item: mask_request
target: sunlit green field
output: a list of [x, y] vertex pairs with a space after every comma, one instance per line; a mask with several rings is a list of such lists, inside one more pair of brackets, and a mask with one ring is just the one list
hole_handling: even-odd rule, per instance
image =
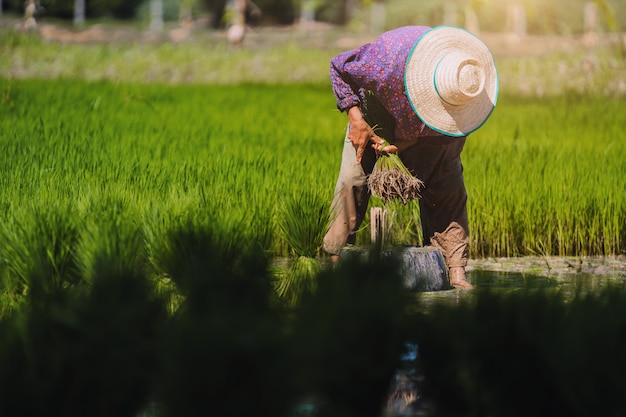
[[[320, 246], [339, 165], [346, 118], [336, 110], [326, 73], [330, 50], [311, 52], [288, 46], [278, 55], [217, 47], [213, 54], [197, 57], [201, 47], [64, 45], [6, 33], [0, 47], [0, 338], [0, 415], [89, 415], [95, 408], [103, 415], [186, 416], [214, 414], [293, 416], [292, 405], [316, 395], [347, 415], [367, 416], [387, 393], [389, 379], [407, 339], [419, 342], [421, 363], [414, 365], [432, 381], [443, 405], [460, 396], [470, 410], [532, 410], [558, 406], [563, 415], [590, 410], [619, 415], [622, 409], [623, 287], [592, 294], [578, 291], [569, 304], [555, 283], [547, 291], [506, 292], [502, 300], [478, 289], [475, 305], [455, 291], [445, 292], [447, 299], [433, 314], [419, 315], [422, 297], [406, 296], [392, 262], [321, 268]], [[501, 60], [502, 92], [496, 109], [487, 123], [468, 139], [462, 156], [467, 186], [472, 258], [535, 255], [613, 255], [626, 253], [626, 103], [618, 90], [620, 69], [581, 81], [579, 68], [559, 59]], [[388, 207], [396, 212], [391, 239], [392, 245], [421, 244], [418, 203]], [[368, 218], [358, 236], [361, 245], [370, 243]], [[531, 385], [537, 393], [520, 403], [517, 393]], [[305, 57], [313, 71], [290, 68]], [[564, 74], [548, 68], [566, 67]]]
[[[133, 227], [145, 229], [157, 240], [161, 229], [180, 217], [193, 217], [206, 224], [234, 224], [252, 239], [263, 236], [263, 247], [280, 257], [290, 254], [276, 227], [278, 201], [296, 201], [301, 194], [312, 195], [321, 207], [311, 208], [298, 221], [304, 224], [320, 221], [310, 213], [324, 213], [331, 196], [339, 164], [346, 117], [337, 111], [328, 85], [148, 86], [70, 81], [5, 80], [1, 81], [0, 138], [3, 172], [0, 205], [4, 234], [29, 233], [37, 220], [55, 211], [84, 231], [106, 218], [117, 218]], [[468, 139], [463, 155], [468, 192], [472, 257], [524, 255], [590, 255], [623, 253], [626, 239], [626, 196], [623, 177], [626, 172], [626, 102], [610, 99], [571, 97], [548, 99], [519, 99], [503, 96], [489, 121]], [[398, 212], [393, 231], [395, 244], [420, 244], [417, 203], [390, 208]], [[369, 240], [369, 230], [362, 231], [364, 241]]]

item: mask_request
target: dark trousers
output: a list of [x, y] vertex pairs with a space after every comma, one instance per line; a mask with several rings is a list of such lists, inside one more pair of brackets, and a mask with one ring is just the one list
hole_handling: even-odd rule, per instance
[[[462, 137], [433, 136], [417, 138], [414, 144], [400, 154], [401, 159], [414, 176], [423, 181], [425, 186], [419, 204], [424, 241], [441, 250], [448, 267], [463, 267], [467, 266], [468, 248], [468, 224], [466, 207], [467, 195], [464, 183], [462, 163], [460, 157], [466, 138]], [[370, 195], [366, 179], [374, 166], [376, 158], [375, 151], [368, 146], [360, 164], [356, 164], [356, 152], [346, 135], [340, 171], [337, 182], [332, 206], [333, 220], [324, 239], [324, 251], [337, 255], [345, 245], [355, 243], [356, 233], [366, 215]]]

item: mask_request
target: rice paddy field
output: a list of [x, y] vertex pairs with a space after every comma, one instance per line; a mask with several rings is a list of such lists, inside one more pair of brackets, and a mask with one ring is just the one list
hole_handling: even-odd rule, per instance
[[[265, 247], [280, 257], [290, 254], [275, 225], [279, 201], [310, 198], [314, 203], [297, 216], [303, 228], [318, 227], [330, 201], [338, 168], [345, 123], [344, 116], [337, 112], [327, 84], [244, 84], [228, 86], [195, 85], [191, 86], [148, 85], [72, 80], [2, 80], [0, 86], [2, 104], [0, 123], [3, 171], [0, 205], [5, 234], [31, 230], [38, 221], [54, 212], [83, 231], [105, 218], [114, 218], [157, 235], [161, 226], [180, 216], [200, 217], [205, 225], [236, 224], [248, 236], [269, 236]], [[623, 177], [626, 170], [626, 102], [617, 98], [573, 96], [538, 99], [513, 97], [503, 93], [494, 114], [484, 127], [469, 138], [463, 156], [468, 191], [472, 257], [500, 257], [534, 255], [581, 256], [623, 254], [626, 238], [626, 195]], [[392, 235], [396, 244], [420, 244], [417, 204], [390, 207], [398, 212]]]
[[[324, 415], [378, 416], [407, 340], [419, 343], [420, 355], [407, 366], [430, 380], [434, 404], [470, 414], [527, 415], [549, 408], [553, 415], [623, 415], [624, 280], [563, 290], [551, 279], [534, 279], [534, 287], [525, 289], [526, 274], [493, 276], [494, 263], [502, 259], [564, 260], [611, 259], [621, 263], [626, 255], [626, 76], [623, 50], [610, 45], [517, 56], [497, 49], [501, 86], [498, 106], [487, 123], [467, 140], [462, 156], [468, 193], [471, 264], [485, 265], [489, 279], [509, 291], [442, 292], [441, 299], [406, 295], [395, 267], [388, 261], [323, 268], [320, 250], [340, 160], [347, 118], [337, 111], [327, 78], [328, 59], [357, 40], [337, 33], [253, 32], [242, 49], [229, 48], [220, 36], [195, 33], [189, 42], [81, 40], [49, 37], [52, 28], [42, 25], [40, 35], [14, 32], [0, 20], [0, 365], [0, 414], [5, 415], [105, 415], [185, 416], [206, 415], [312, 415], [310, 398], [320, 398]], [[422, 245], [418, 203], [388, 205], [395, 214], [390, 242], [394, 245]], [[358, 244], [369, 245], [369, 219], [365, 219]], [[533, 386], [540, 395], [518, 396]], [[518, 266], [500, 262], [508, 272]]]
[[[327, 78], [328, 61], [334, 54], [365, 39], [327, 29], [306, 33], [297, 30], [253, 31], [242, 48], [230, 48], [218, 33], [195, 31], [185, 43], [152, 38], [140, 32], [103, 31], [101, 24], [80, 32], [42, 23], [39, 34], [14, 32], [4, 20], [0, 70], [0, 141], [4, 171], [0, 203], [5, 251], [30, 253], [25, 242], [44, 247], [54, 241], [70, 254], [80, 253], [83, 239], [109, 239], [98, 232], [103, 221], [120, 222], [113, 230], [141, 231], [149, 253], [169, 228], [184, 220], [208, 228], [227, 228], [227, 237], [253, 242], [275, 257], [317, 256], [338, 169], [346, 117], [337, 111]], [[468, 139], [462, 156], [469, 197], [470, 255], [472, 259], [531, 256], [618, 256], [626, 253], [626, 196], [625, 189], [626, 157], [624, 81], [624, 53], [610, 36], [592, 50], [571, 39], [565, 48], [547, 47], [543, 54], [538, 51], [541, 40], [527, 40], [535, 48], [518, 57], [506, 37], [493, 39], [487, 34], [500, 70], [501, 91], [497, 107], [488, 122]], [[390, 242], [397, 245], [422, 245], [417, 202], [388, 207], [396, 213]], [[369, 223], [366, 218], [358, 243], [369, 244]], [[16, 254], [6, 258], [10, 268], [18, 268]], [[73, 241], [63, 241], [69, 227]], [[57, 227], [44, 233], [38, 227]]]

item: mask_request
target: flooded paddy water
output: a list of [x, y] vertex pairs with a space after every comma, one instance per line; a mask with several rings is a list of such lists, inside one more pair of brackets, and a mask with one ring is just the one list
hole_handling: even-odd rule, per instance
[[580, 284], [586, 289], [600, 288], [610, 283], [620, 286], [626, 284], [626, 255], [619, 256], [593, 257], [533, 257], [482, 259], [470, 260], [467, 269], [469, 279], [479, 288], [487, 288], [500, 289], [528, 287], [532, 288], [543, 287], [558, 287], [565, 288]]
[[[476, 259], [470, 260], [467, 269], [467, 278], [474, 286], [474, 290], [460, 290], [454, 289], [419, 293], [419, 308], [428, 310], [430, 306], [441, 303], [455, 305], [471, 299], [484, 290], [504, 295], [523, 290], [535, 290], [558, 291], [567, 298], [581, 292], [593, 293], [609, 287], [626, 289], [626, 255], [606, 257], [532, 257]], [[418, 370], [419, 345], [407, 343], [406, 352], [402, 359], [404, 365], [395, 374], [390, 391], [386, 408], [383, 413], [384, 417], [413, 416], [428, 415], [432, 405], [428, 398], [423, 397], [422, 392], [424, 377]]]
[[[488, 289], [496, 291], [509, 291], [518, 289], [557, 288], [566, 291], [578, 289], [591, 290], [603, 288], [609, 285], [620, 286], [626, 286], [626, 255], [600, 257], [549, 257], [533, 256], [514, 258], [495, 258], [473, 259], [469, 260], [466, 270], [468, 279], [477, 289]], [[473, 291], [452, 290], [421, 293], [421, 299], [426, 302], [441, 299], [455, 300], [470, 297]]]

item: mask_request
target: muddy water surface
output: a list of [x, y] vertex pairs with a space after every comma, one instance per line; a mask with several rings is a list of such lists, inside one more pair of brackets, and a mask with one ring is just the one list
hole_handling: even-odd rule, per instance
[[[553, 288], [567, 291], [579, 288], [591, 291], [602, 288], [608, 285], [614, 285], [626, 287], [626, 255], [606, 257], [533, 257], [473, 259], [468, 262], [467, 271], [468, 280], [478, 289], [488, 289], [496, 291], [511, 291], [524, 288]], [[420, 298], [426, 303], [438, 300], [461, 300], [467, 297], [471, 297], [474, 291], [452, 290], [422, 293]]]
[[479, 288], [503, 289], [553, 287], [567, 290], [576, 286], [591, 290], [609, 285], [625, 286], [626, 282], [626, 256], [614, 256], [610, 257], [568, 257], [533, 257], [470, 260], [467, 270], [469, 279]]

